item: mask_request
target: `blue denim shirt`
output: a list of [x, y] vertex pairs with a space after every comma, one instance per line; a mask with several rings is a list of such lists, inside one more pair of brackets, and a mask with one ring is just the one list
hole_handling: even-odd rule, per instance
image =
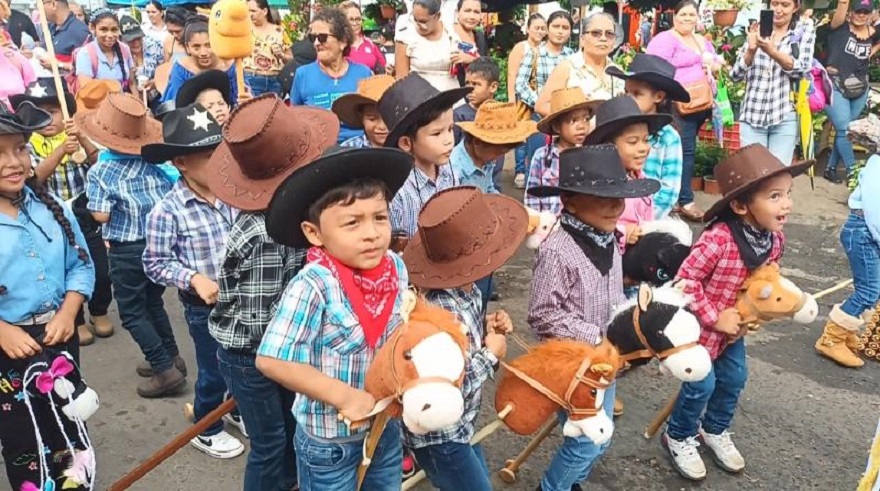
[[880, 243], [880, 155], [873, 155], [867, 160], [866, 164], [859, 173], [857, 187], [848, 199], [848, 205], [851, 209], [858, 210], [862, 210], [867, 226], [872, 236], [876, 242]]
[[450, 156], [450, 164], [455, 175], [459, 180], [458, 185], [475, 186], [485, 193], [499, 193], [494, 184], [493, 173], [495, 166], [495, 160], [485, 164], [481, 167], [477, 167], [465, 147], [465, 141], [463, 140], [455, 146]]
[[[67, 291], [77, 292], [89, 299], [94, 288], [95, 274], [93, 263], [80, 260], [76, 249], [70, 245], [61, 227], [56, 221], [51, 211], [35, 195], [29, 188], [25, 187], [23, 191], [25, 197], [16, 219], [0, 213], [0, 234], [3, 238], [3, 245], [0, 249], [0, 269], [3, 273], [0, 283], [0, 320], [13, 324], [21, 322], [31, 316], [59, 308]], [[88, 252], [85, 239], [71, 210], [62, 204], [64, 215], [70, 223], [77, 245]]]

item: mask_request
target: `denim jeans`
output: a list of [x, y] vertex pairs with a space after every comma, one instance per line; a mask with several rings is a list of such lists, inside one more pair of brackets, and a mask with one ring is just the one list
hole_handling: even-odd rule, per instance
[[786, 115], [781, 122], [766, 128], [755, 127], [747, 123], [741, 122], [740, 127], [740, 136], [741, 146], [757, 143], [763, 145], [786, 166], [791, 165], [796, 145], [798, 141], [798, 125], [796, 113], [792, 111]]
[[481, 446], [454, 442], [448, 442], [437, 445], [433, 445], [413, 450], [416, 459], [421, 468], [425, 471], [433, 486], [441, 491], [492, 491], [492, 486], [488, 466], [485, 460]]
[[842, 304], [841, 309], [848, 314], [858, 318], [864, 310], [873, 309], [880, 298], [880, 247], [868, 229], [864, 217], [856, 213], [851, 213], [841, 232], [840, 239], [844, 250], [848, 258], [854, 282], [854, 293]]
[[252, 74], [245, 74], [245, 82], [250, 89], [254, 98], [265, 93], [273, 93], [282, 96], [282, 86], [278, 76], [268, 76]]
[[695, 154], [697, 137], [699, 129], [711, 114], [711, 110], [687, 115], [681, 115], [679, 121], [679, 129], [681, 138], [682, 152], [682, 165], [681, 186], [678, 203], [683, 206], [692, 203], [694, 199], [693, 191], [691, 181], [695, 168]]
[[108, 255], [110, 276], [122, 325], [132, 335], [155, 374], [171, 367], [174, 359], [179, 352], [168, 316], [165, 310], [162, 295], [166, 288], [151, 282], [145, 275], [142, 258], [145, 240], [124, 243], [112, 242]]
[[[562, 444], [554, 456], [541, 481], [541, 491], [570, 491], [572, 485], [585, 481], [598, 460], [611, 445], [611, 440], [604, 444], [598, 445], [584, 435], [574, 438], [565, 436]], [[613, 418], [613, 411], [616, 389], [616, 382], [606, 391], [604, 400], [603, 409], [609, 418]], [[559, 426], [562, 427], [567, 419], [567, 414], [561, 410], [558, 414]]]
[[[191, 338], [194, 344], [198, 374], [194, 389], [195, 394], [193, 407], [194, 413], [194, 421], [198, 421], [222, 404], [226, 397], [227, 387], [218, 367], [218, 343], [210, 334], [208, 328], [208, 321], [212, 308], [208, 306], [194, 304], [181, 297], [181, 302]], [[215, 424], [207, 428], [201, 435], [205, 437], [212, 436], [222, 431], [224, 426], [222, 420], [218, 420]]]
[[[297, 459], [300, 491], [352, 491], [356, 490], [357, 470], [363, 458], [363, 440], [347, 441], [328, 441], [309, 436], [299, 424], [296, 429], [294, 440]], [[401, 439], [401, 429], [399, 420], [390, 420], [382, 434], [363, 482], [362, 490], [379, 491], [398, 491], [402, 485], [402, 465], [403, 453]]]
[[745, 386], [747, 378], [746, 357], [744, 339], [740, 338], [724, 350], [713, 362], [713, 369], [703, 381], [682, 383], [679, 395], [668, 421], [667, 433], [674, 439], [681, 440], [697, 435], [700, 425], [709, 434], [719, 434], [730, 427], [737, 405], [740, 394]]
[[494, 288], [493, 276], [490, 273], [490, 275], [481, 279], [477, 280], [474, 284], [480, 291], [482, 298], [482, 312], [484, 318], [488, 310], [488, 304], [490, 300], [490, 297]]
[[245, 469], [243, 491], [289, 491], [297, 484], [296, 456], [293, 444], [296, 425], [291, 410], [296, 395], [262, 375], [256, 368], [254, 355], [229, 351], [222, 348], [218, 349], [219, 367], [229, 389], [236, 401], [237, 407], [248, 433], [250, 448]]
[[525, 143], [515, 148], [515, 174], [526, 174], [528, 170], [526, 162], [527, 158], [527, 148], [528, 144]]
[[862, 96], [854, 99], [847, 99], [835, 87], [832, 91], [831, 104], [824, 109], [835, 129], [835, 138], [831, 154], [828, 161], [827, 168], [832, 171], [837, 171], [838, 160], [843, 160], [847, 174], [851, 172], [856, 160], [852, 145], [847, 136], [848, 124], [859, 117], [866, 105], [870, 90], [866, 90]]

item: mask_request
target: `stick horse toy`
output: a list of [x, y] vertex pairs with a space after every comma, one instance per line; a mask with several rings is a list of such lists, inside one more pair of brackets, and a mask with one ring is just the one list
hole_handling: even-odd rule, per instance
[[243, 72], [243, 59], [249, 57], [254, 50], [253, 27], [246, 0], [218, 0], [211, 9], [209, 21], [209, 40], [213, 51], [220, 59], [235, 60], [236, 81], [239, 94], [243, 94], [246, 89]]

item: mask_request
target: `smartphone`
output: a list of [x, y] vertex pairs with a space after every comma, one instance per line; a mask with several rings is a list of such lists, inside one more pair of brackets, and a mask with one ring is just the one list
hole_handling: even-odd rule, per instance
[[470, 43], [464, 42], [459, 42], [458, 45], [458, 50], [463, 53], [467, 53], [472, 52], [470, 51], [474, 49], [474, 45]]
[[759, 30], [759, 35], [763, 38], [770, 38], [772, 34], [773, 30], [773, 20], [774, 14], [773, 10], [765, 10], [760, 11]]

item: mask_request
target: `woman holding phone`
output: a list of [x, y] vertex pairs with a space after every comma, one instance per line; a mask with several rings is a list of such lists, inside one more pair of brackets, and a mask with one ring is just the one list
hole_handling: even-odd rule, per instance
[[488, 44], [484, 34], [476, 30], [480, 24], [482, 15], [481, 4], [480, 0], [458, 0], [456, 13], [458, 22], [454, 27], [454, 39], [458, 42], [457, 51], [453, 51], [453, 69], [461, 86], [465, 86], [465, 75], [467, 66], [481, 56], [486, 56], [488, 52]]
[[451, 69], [454, 63], [462, 61], [463, 57], [459, 53], [459, 47], [453, 31], [448, 30], [441, 19], [439, 0], [414, 0], [410, 23], [400, 28], [396, 37], [395, 60], [395, 78], [400, 79], [412, 72], [418, 73], [440, 91], [444, 91], [460, 87], [458, 78], [452, 75]]

